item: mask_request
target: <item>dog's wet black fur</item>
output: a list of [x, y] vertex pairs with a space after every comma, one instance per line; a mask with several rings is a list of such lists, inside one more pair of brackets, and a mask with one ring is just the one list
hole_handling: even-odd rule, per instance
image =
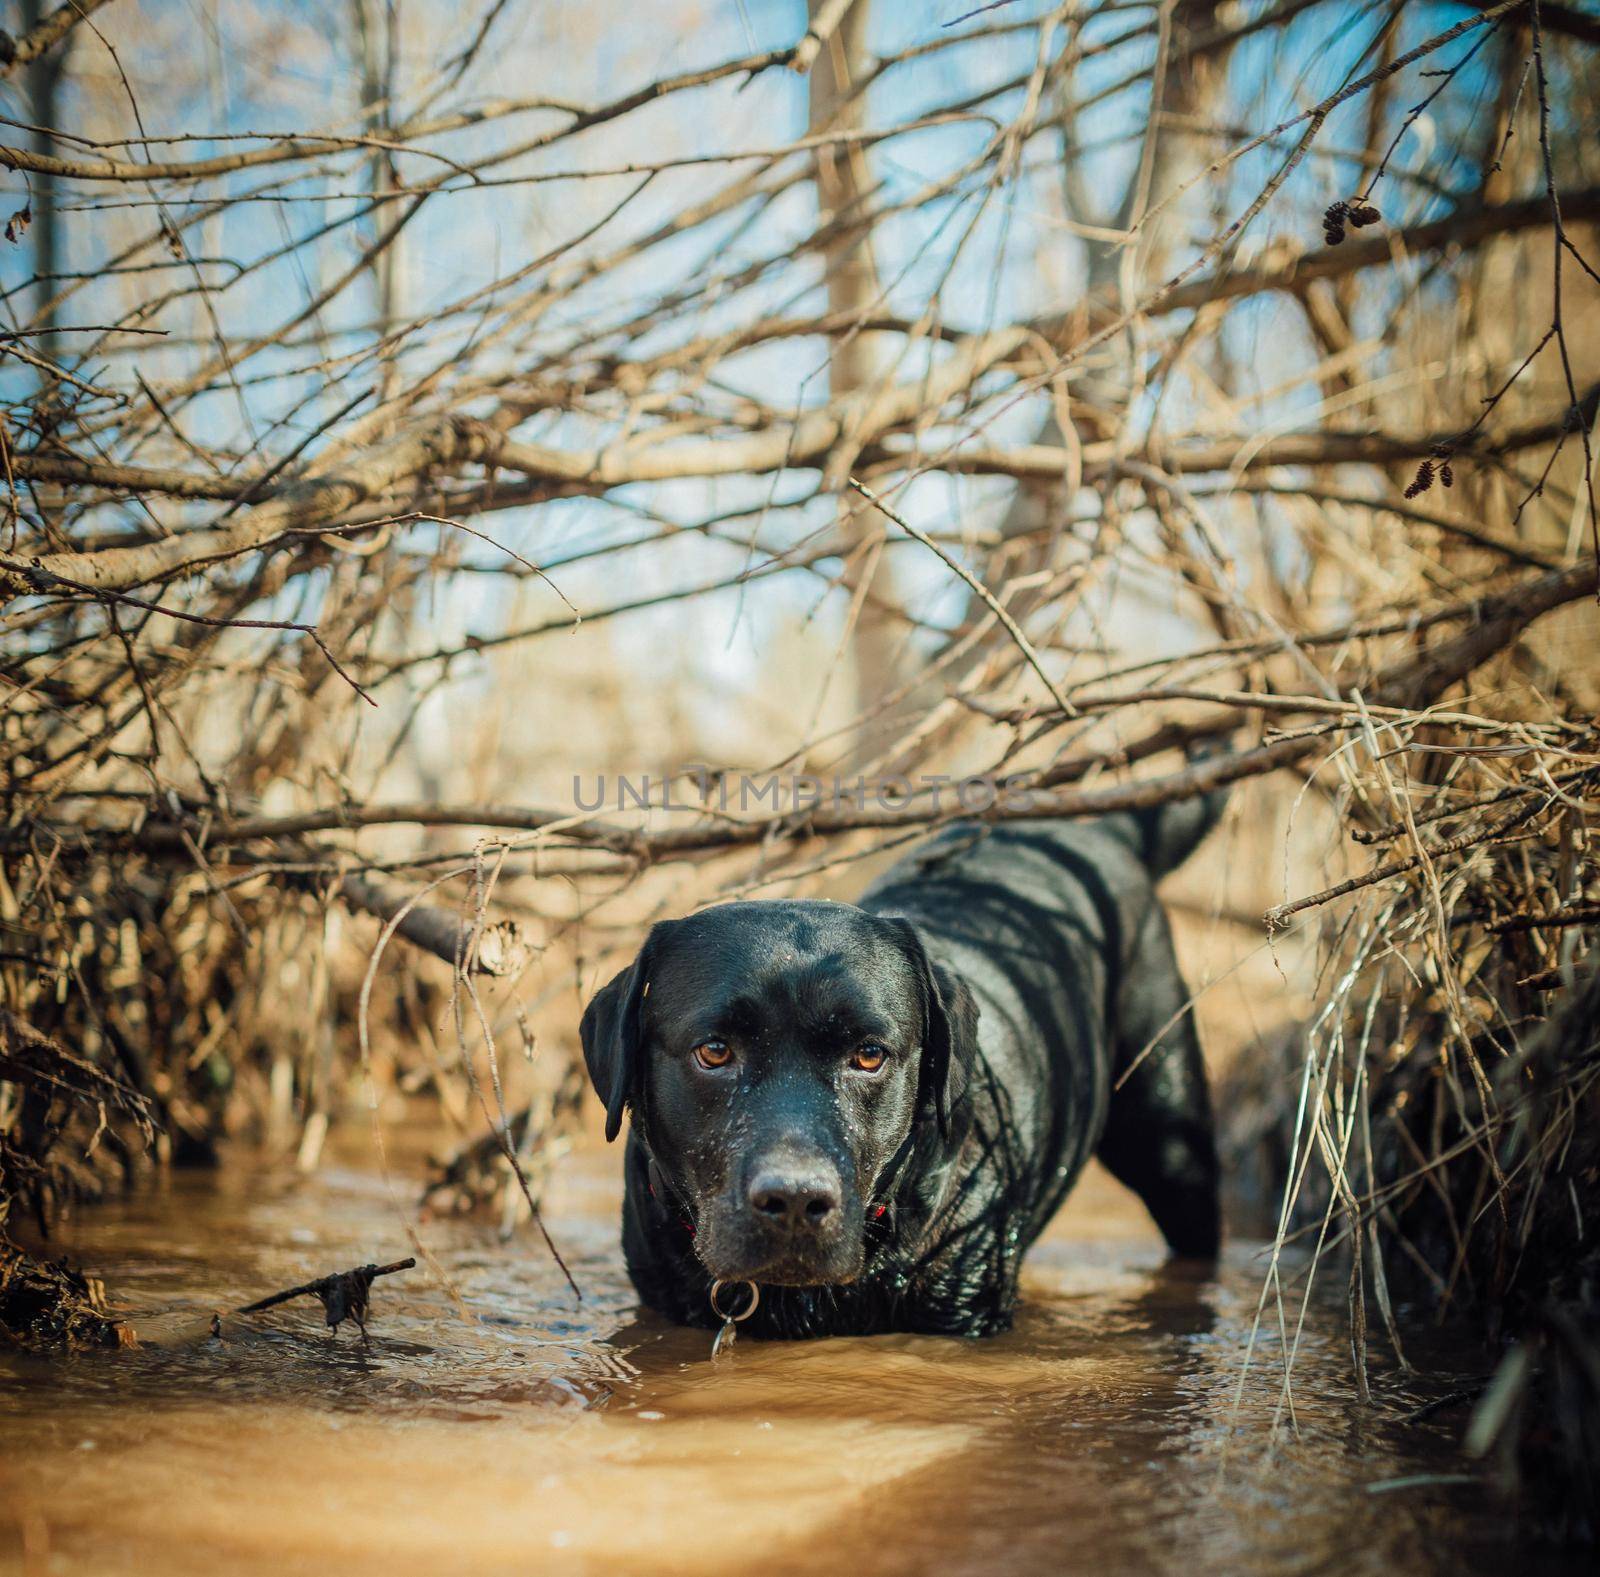
[[[955, 824], [922, 846], [852, 905], [818, 901], [727, 904], [654, 927], [637, 959], [594, 997], [581, 1021], [585, 1056], [614, 1137], [631, 1109], [622, 1234], [628, 1269], [644, 1303], [683, 1324], [712, 1326], [712, 1280], [758, 1282], [760, 1309], [740, 1330], [773, 1338], [911, 1331], [983, 1336], [1009, 1327], [1022, 1258], [1094, 1153], [1143, 1199], [1176, 1255], [1210, 1259], [1219, 1247], [1218, 1169], [1200, 1049], [1154, 882], [1187, 855], [1213, 822], [1219, 804], [1198, 802], [1088, 823]], [[745, 1289], [730, 1288], [724, 1301], [742, 1308]]]

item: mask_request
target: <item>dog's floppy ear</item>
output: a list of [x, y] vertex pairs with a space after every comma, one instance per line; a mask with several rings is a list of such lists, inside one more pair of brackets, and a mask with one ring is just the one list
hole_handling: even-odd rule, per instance
[[643, 1008], [656, 941], [662, 926], [654, 926], [633, 963], [621, 971], [589, 1001], [580, 1021], [581, 1042], [590, 1079], [606, 1110], [605, 1138], [609, 1143], [618, 1136], [623, 1114], [636, 1089], [642, 1072], [643, 1042]]
[[964, 1093], [977, 1053], [978, 1005], [962, 976], [930, 959], [915, 926], [908, 919], [891, 919], [917, 972], [923, 1001], [924, 1030], [919, 1073], [918, 1107], [935, 1115], [942, 1138], [949, 1138], [951, 1111]]

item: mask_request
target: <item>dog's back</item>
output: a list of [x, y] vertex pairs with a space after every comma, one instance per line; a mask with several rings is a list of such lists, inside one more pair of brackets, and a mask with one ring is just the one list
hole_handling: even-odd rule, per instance
[[1043, 1229], [1092, 1152], [1143, 1199], [1176, 1253], [1209, 1258], [1219, 1244], [1217, 1163], [1203, 1065], [1188, 999], [1154, 883], [1194, 851], [1221, 811], [1219, 796], [1087, 822], [1033, 820], [953, 824], [894, 867], [860, 899], [863, 908], [913, 919], [933, 952], [967, 979], [980, 1003], [979, 1033], [991, 1125], [1006, 1135], [1005, 1155], [1020, 1158], [1007, 1185], [1027, 1197], [1032, 1235]]

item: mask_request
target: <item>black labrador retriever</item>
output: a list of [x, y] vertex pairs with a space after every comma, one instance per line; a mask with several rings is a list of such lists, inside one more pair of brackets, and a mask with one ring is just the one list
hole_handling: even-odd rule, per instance
[[[983, 1336], [1009, 1327], [1021, 1261], [1093, 1153], [1141, 1197], [1176, 1255], [1211, 1259], [1219, 1246], [1218, 1169], [1200, 1047], [1154, 882], [1188, 855], [1216, 819], [1221, 798], [1085, 822], [955, 823], [896, 866], [855, 905], [824, 901], [737, 902], [655, 925], [635, 961], [595, 995], [581, 1019], [583, 1052], [613, 1139], [631, 1109], [622, 1236], [629, 1273], [644, 1303], [682, 1324], [714, 1326], [713, 1282], [758, 1284], [759, 1308], [742, 1330], [777, 1338], [907, 1331]], [[743, 1309], [749, 1289], [722, 1288], [724, 1308]]]

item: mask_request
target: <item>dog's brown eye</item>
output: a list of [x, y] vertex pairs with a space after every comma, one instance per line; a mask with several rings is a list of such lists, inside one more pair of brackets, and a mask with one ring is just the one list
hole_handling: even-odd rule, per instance
[[887, 1058], [887, 1050], [882, 1046], [872, 1042], [857, 1049], [850, 1059], [850, 1065], [854, 1070], [866, 1073], [876, 1073], [882, 1068]]
[[727, 1044], [719, 1040], [709, 1040], [696, 1046], [692, 1054], [699, 1066], [709, 1070], [719, 1069], [727, 1066], [733, 1060], [733, 1052]]

